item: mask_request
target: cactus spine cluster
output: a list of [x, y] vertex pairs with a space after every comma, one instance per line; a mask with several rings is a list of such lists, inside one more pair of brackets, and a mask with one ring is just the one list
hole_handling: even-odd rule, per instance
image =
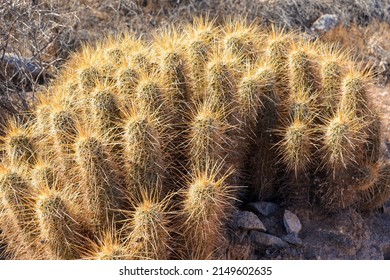
[[9, 121], [2, 139], [2, 160], [0, 172], [1, 216], [2, 237], [7, 245], [6, 257], [18, 259], [165, 259], [176, 258], [209, 259], [223, 257], [219, 249], [226, 237], [226, 223], [239, 200], [268, 199], [281, 195], [294, 203], [314, 202], [331, 211], [352, 207], [364, 210], [377, 209], [390, 195], [390, 170], [380, 145], [380, 121], [367, 96], [370, 74], [360, 69], [352, 59], [331, 47], [276, 30], [263, 30], [242, 20], [231, 20], [222, 25], [199, 18], [192, 25], [177, 29], [172, 28], [156, 34], [149, 43], [129, 34], [107, 39], [93, 47], [86, 46], [71, 58], [56, 81], [41, 94], [28, 122]]

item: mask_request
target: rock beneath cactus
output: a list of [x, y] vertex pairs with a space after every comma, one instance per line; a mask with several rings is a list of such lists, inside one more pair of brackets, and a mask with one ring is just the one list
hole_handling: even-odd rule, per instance
[[334, 14], [325, 14], [320, 17], [313, 23], [310, 30], [316, 33], [324, 33], [330, 31], [330, 30], [336, 28], [339, 23], [340, 22], [338, 16]]
[[257, 214], [260, 214], [264, 216], [268, 216], [271, 215], [277, 210], [278, 206], [277, 204], [270, 202], [266, 202], [262, 201], [260, 202], [256, 202], [248, 203], [247, 206], [249, 210]]
[[[262, 247], [254, 248], [254, 259], [321, 259], [325, 260], [346, 259], [362, 259], [366, 260], [373, 259], [381, 259], [390, 260], [390, 214], [384, 211], [364, 212], [359, 212], [351, 208], [346, 209], [333, 213], [322, 213], [315, 209], [293, 209], [304, 226], [299, 233], [299, 237], [295, 234], [284, 234], [285, 230], [282, 221], [284, 212], [279, 218], [279, 215], [274, 215], [261, 220], [267, 227], [267, 233], [281, 237], [280, 239], [288, 244], [288, 247], [280, 248], [274, 248]], [[267, 222], [268, 219], [278, 219], [279, 227], [272, 228]], [[255, 240], [251, 239], [252, 246], [255, 247]], [[299, 246], [299, 240], [303, 242]], [[388, 203], [385, 207], [390, 207]]]
[[252, 241], [256, 246], [265, 247], [283, 248], [288, 246], [288, 243], [277, 237], [273, 235], [268, 234], [256, 231], [251, 231], [250, 233], [250, 237]]
[[261, 221], [254, 213], [247, 211], [236, 211], [235, 215], [234, 216], [234, 226], [237, 228], [245, 230], [252, 230], [264, 232], [266, 231], [266, 229], [264, 225]]
[[289, 243], [290, 244], [298, 246], [302, 246], [303, 244], [302, 240], [295, 234], [293, 233], [289, 233], [291, 234], [287, 234], [287, 235], [282, 237], [282, 241], [283, 240]]
[[288, 210], [285, 210], [283, 217], [283, 222], [286, 230], [288, 234], [292, 233], [296, 235], [298, 235], [302, 227], [301, 223], [299, 219], [295, 214]]

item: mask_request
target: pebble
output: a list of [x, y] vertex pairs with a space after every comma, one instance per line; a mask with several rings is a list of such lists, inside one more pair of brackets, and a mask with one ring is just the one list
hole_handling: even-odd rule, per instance
[[303, 244], [302, 240], [298, 237], [297, 236], [297, 235], [293, 233], [289, 233], [291, 234], [286, 235], [283, 237], [282, 238], [282, 239], [290, 244], [298, 246], [302, 246]]
[[288, 246], [288, 243], [279, 238], [279, 237], [261, 232], [255, 231], [251, 231], [250, 233], [250, 237], [253, 243], [258, 246], [274, 247], [279, 248], [284, 248]]
[[283, 222], [286, 230], [288, 234], [293, 233], [297, 235], [298, 235], [302, 227], [301, 223], [299, 219], [295, 214], [288, 210], [285, 210], [283, 217]]
[[264, 232], [266, 231], [266, 229], [264, 225], [260, 219], [253, 213], [248, 211], [236, 211], [235, 215], [234, 216], [234, 226], [237, 228], [247, 230], [252, 230]]
[[338, 16], [334, 14], [325, 14], [321, 16], [312, 24], [311, 29], [313, 31], [317, 33], [324, 33], [330, 31], [330, 30], [336, 28], [339, 23], [340, 22]]
[[278, 206], [277, 204], [270, 202], [266, 202], [262, 201], [260, 202], [256, 202], [248, 203], [247, 205], [248, 209], [252, 211], [257, 214], [260, 214], [264, 216], [268, 216], [271, 215], [277, 210]]

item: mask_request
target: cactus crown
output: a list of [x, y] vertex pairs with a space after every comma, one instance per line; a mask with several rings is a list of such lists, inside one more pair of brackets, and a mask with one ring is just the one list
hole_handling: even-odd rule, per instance
[[[218, 253], [225, 236], [225, 224], [239, 200], [268, 199], [278, 196], [281, 189], [290, 203], [307, 203], [304, 197], [314, 197], [316, 203], [332, 211], [351, 206], [360, 209], [375, 209], [390, 196], [388, 164], [383, 158], [380, 143], [380, 122], [367, 96], [370, 77], [346, 54], [316, 42], [309, 42], [298, 35], [276, 30], [263, 29], [239, 19], [231, 19], [219, 26], [206, 19], [196, 19], [193, 25], [157, 32], [151, 41], [146, 42], [130, 34], [109, 38], [94, 46], [87, 46], [73, 55], [60, 76], [39, 98], [29, 122], [24, 124], [11, 120], [2, 141], [1, 195], [2, 213], [1, 226], [9, 254], [15, 258], [71, 258], [104, 259], [133, 258], [139, 259], [194, 258], [213, 258], [224, 257]], [[364, 180], [355, 180], [356, 174], [363, 174]]]

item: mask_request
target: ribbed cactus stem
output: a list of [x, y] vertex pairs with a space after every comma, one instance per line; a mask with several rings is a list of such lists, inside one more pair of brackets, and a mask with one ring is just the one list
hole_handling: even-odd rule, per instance
[[117, 66], [124, 62], [125, 62], [125, 53], [119, 48], [115, 48], [110, 49], [106, 52], [107, 60], [115, 66]]
[[131, 43], [129, 47], [131, 48], [131, 52], [129, 54], [128, 61], [132, 67], [133, 66], [136, 69], [143, 72], [152, 72], [156, 69], [157, 65], [155, 63], [152, 59], [151, 54], [153, 50], [149, 47], [144, 44], [141, 40], [136, 40]]
[[364, 127], [362, 120], [357, 119], [350, 113], [346, 112], [346, 114], [340, 111], [325, 125], [324, 132], [324, 148], [328, 165], [333, 171], [342, 168], [346, 168], [347, 165], [357, 163], [361, 160], [361, 154], [360, 152], [365, 141], [366, 136], [363, 129]]
[[128, 186], [136, 192], [140, 186], [145, 186], [151, 189], [158, 187], [161, 192], [166, 169], [166, 165], [164, 156], [166, 145], [164, 137], [163, 121], [158, 118], [155, 114], [151, 114], [147, 110], [135, 108], [129, 111], [122, 125], [123, 129], [123, 139], [124, 147], [123, 151], [125, 166], [126, 177]]
[[282, 101], [286, 99], [289, 93], [288, 83], [289, 79], [288, 58], [288, 50], [290, 43], [290, 39], [282, 32], [275, 30], [268, 36], [266, 55], [276, 79], [277, 91], [278, 98]]
[[80, 71], [79, 78], [79, 82], [81, 86], [82, 89], [87, 92], [93, 89], [97, 84], [102, 77], [102, 74], [97, 67], [94, 66], [90, 66]]
[[290, 118], [297, 120], [303, 120], [301, 121], [307, 120], [312, 118], [316, 115], [317, 111], [316, 100], [316, 95], [312, 95], [309, 90], [300, 89], [295, 92], [291, 94], [289, 99], [288, 106], [287, 110], [289, 113]]
[[227, 155], [225, 148], [229, 143], [226, 133], [229, 128], [229, 126], [224, 118], [222, 113], [218, 111], [214, 111], [212, 106], [207, 103], [202, 104], [194, 114], [191, 122], [189, 125], [188, 141], [189, 151], [189, 158], [191, 166], [197, 166], [201, 168], [205, 168], [207, 164], [211, 163], [216, 164], [221, 163]]
[[112, 88], [103, 87], [101, 84], [100, 87], [95, 88], [95, 90], [91, 93], [90, 102], [90, 106], [87, 111], [90, 115], [92, 119], [97, 130], [102, 134], [107, 133], [113, 135], [118, 134], [117, 125], [120, 118], [120, 110], [118, 105], [118, 101], [114, 92]]
[[256, 58], [258, 50], [260, 44], [259, 42], [262, 37], [260, 31], [256, 28], [254, 24], [247, 25], [244, 20], [238, 19], [233, 19], [230, 23], [226, 25], [223, 31], [223, 38], [222, 38], [224, 49], [232, 55], [236, 56], [241, 58], [241, 64], [248, 64], [249, 62], [253, 62]]
[[286, 165], [288, 170], [294, 171], [295, 176], [296, 178], [304, 172], [308, 170], [312, 161], [314, 147], [313, 138], [313, 133], [312, 124], [309, 120], [304, 121], [298, 120], [300, 119], [295, 119], [291, 124], [286, 127], [282, 143], [280, 145], [280, 152], [283, 161]]
[[37, 199], [36, 206], [36, 213], [40, 230], [40, 238], [46, 245], [46, 252], [49, 259], [71, 259], [80, 258], [77, 250], [83, 240], [80, 240], [80, 227], [71, 211], [71, 202], [66, 200], [66, 197], [62, 194], [54, 190], [41, 190], [41, 192]]
[[47, 160], [39, 159], [33, 168], [31, 169], [30, 174], [30, 180], [31, 184], [34, 188], [38, 189], [42, 186], [46, 186], [50, 188], [55, 188], [57, 185], [57, 173], [54, 167], [53, 162]]
[[354, 71], [350, 71], [347, 75], [342, 81], [342, 91], [341, 89], [342, 94], [340, 102], [340, 109], [344, 111], [349, 111], [357, 117], [363, 118], [368, 112], [368, 106], [369, 106], [365, 80], [366, 78], [362, 73]]
[[[273, 164], [270, 160], [274, 157], [267, 147], [274, 145], [268, 141], [271, 134], [269, 130], [273, 129], [265, 118], [274, 119], [271, 121], [277, 121], [277, 116], [272, 114], [275, 113], [273, 109], [277, 110], [277, 100], [274, 99], [275, 81], [271, 68], [263, 65], [257, 65], [245, 73], [238, 84], [235, 98], [236, 104], [236, 108], [233, 114], [236, 119], [237, 124], [234, 125], [235, 129], [229, 133], [234, 145], [230, 154], [231, 161], [236, 162], [233, 166], [240, 177], [245, 178], [255, 177], [261, 180], [256, 174], [263, 176], [268, 172], [264, 169], [272, 168]], [[267, 165], [260, 166], [256, 163], [252, 162], [253, 154], [257, 152], [256, 146], [259, 145], [260, 150], [265, 152], [258, 157], [263, 158]], [[264, 124], [263, 130], [259, 127]]]
[[76, 133], [76, 119], [74, 114], [70, 108], [56, 108], [52, 110], [49, 121], [50, 125], [50, 132], [54, 140], [55, 147], [60, 157], [67, 155], [69, 152], [68, 150], [70, 145], [73, 143]]
[[[50, 130], [47, 132], [52, 141], [48, 142], [43, 149], [45, 150], [49, 148], [46, 152], [48, 155], [53, 154], [54, 160], [58, 165], [60, 171], [66, 178], [69, 174], [69, 171], [72, 165], [72, 159], [71, 155], [73, 152], [73, 144], [76, 134], [76, 119], [72, 109], [61, 106], [57, 106], [59, 107], [54, 107], [51, 111], [49, 121]], [[49, 147], [52, 146], [52, 149]]]
[[75, 142], [75, 160], [77, 167], [74, 172], [78, 172], [73, 176], [80, 176], [81, 187], [85, 196], [85, 202], [91, 215], [90, 220], [93, 228], [97, 232], [108, 227], [113, 218], [112, 208], [114, 208], [113, 194], [115, 193], [116, 183], [115, 183], [113, 171], [111, 167], [109, 158], [103, 142], [99, 138], [88, 132], [81, 132], [78, 136]]
[[184, 48], [182, 43], [183, 37], [173, 30], [168, 30], [155, 39], [155, 48], [157, 51], [157, 56], [160, 57], [160, 65], [161, 77], [164, 82], [168, 101], [171, 103], [176, 110], [185, 108], [187, 100], [189, 102], [189, 91], [186, 72], [187, 68], [184, 58]]
[[22, 126], [15, 122], [10, 124], [6, 130], [6, 134], [3, 138], [5, 154], [8, 159], [10, 163], [16, 164], [25, 163], [34, 164], [36, 160], [34, 140], [32, 134]]
[[149, 113], [153, 113], [157, 111], [163, 111], [166, 109], [164, 105], [165, 98], [165, 94], [163, 92], [163, 88], [157, 76], [149, 75], [143, 74], [145, 75], [140, 76], [139, 82], [137, 87], [135, 91], [135, 100], [134, 104], [141, 104], [151, 112]]
[[271, 87], [267, 87], [261, 99], [262, 106], [258, 113], [254, 130], [255, 137], [254, 138], [255, 142], [253, 147], [249, 150], [248, 167], [250, 171], [250, 175], [252, 188], [252, 196], [257, 199], [268, 199], [274, 195], [274, 186], [277, 170], [276, 166], [277, 152], [275, 146], [279, 140], [276, 132], [280, 124], [281, 114], [282, 110], [280, 104], [281, 101], [278, 96], [278, 89], [273, 86]]
[[186, 51], [189, 71], [189, 80], [192, 90], [192, 94], [191, 98], [194, 103], [202, 102], [204, 100], [205, 90], [207, 83], [205, 72], [206, 66], [209, 60], [211, 50], [213, 46], [214, 40], [217, 30], [215, 27], [213, 22], [201, 19], [195, 19], [194, 24], [186, 27], [185, 32], [186, 37], [185, 38], [188, 42], [188, 44], [183, 44]]
[[34, 199], [33, 190], [28, 181], [23, 171], [18, 168], [6, 168], [2, 167], [0, 175], [0, 187], [2, 199], [2, 202], [11, 220], [15, 227], [15, 231], [19, 236], [20, 234], [23, 241], [26, 242], [25, 246], [34, 246], [38, 232], [34, 209]]
[[316, 70], [312, 58], [311, 49], [304, 43], [302, 43], [297, 46], [294, 46], [294, 49], [289, 54], [289, 65], [290, 73], [289, 77], [292, 94], [296, 92], [301, 90], [308, 91], [312, 94], [316, 89]]
[[133, 100], [134, 96], [134, 91], [138, 83], [139, 75], [138, 71], [128, 65], [119, 69], [118, 68], [116, 83], [117, 88], [125, 101], [129, 101]]
[[219, 50], [210, 57], [206, 72], [208, 82], [207, 89], [207, 94], [205, 98], [205, 102], [211, 106], [215, 110], [220, 110], [226, 113], [226, 117], [228, 117], [232, 107], [232, 103], [234, 99], [235, 85], [235, 76], [234, 67], [237, 62], [234, 57], [230, 57]]
[[51, 104], [50, 106], [50, 101], [47, 95], [49, 93], [44, 93], [46, 94], [41, 96], [40, 97], [38, 103], [35, 108], [35, 112], [36, 120], [35, 125], [36, 129], [35, 132], [36, 136], [40, 139], [43, 139], [48, 136], [44, 134], [49, 130], [50, 130], [50, 110]]
[[128, 223], [124, 227], [130, 229], [130, 233], [127, 238], [126, 242], [130, 249], [131, 259], [159, 259], [164, 260], [170, 257], [172, 245], [171, 232], [171, 217], [169, 199], [160, 200], [158, 196], [149, 191], [144, 191], [139, 200], [134, 202], [134, 210], [129, 215]]
[[321, 88], [319, 97], [322, 102], [322, 110], [325, 110], [325, 115], [329, 116], [333, 115], [337, 110], [337, 106], [341, 96], [340, 92], [341, 88], [342, 76], [341, 77], [342, 71], [341, 67], [340, 62], [335, 59], [337, 58], [326, 58], [321, 64], [320, 73], [322, 81], [321, 82], [322, 87]]
[[235, 199], [235, 188], [229, 185], [226, 180], [230, 174], [223, 174], [218, 166], [208, 165], [206, 170], [196, 170], [183, 193], [183, 216], [184, 222], [183, 227], [187, 250], [190, 259], [213, 259], [217, 257], [218, 246], [221, 245], [225, 238], [223, 227], [234, 207]]
[[238, 106], [238, 112], [239, 118], [244, 124], [248, 123], [251, 129], [253, 129], [253, 125], [255, 125], [257, 121], [258, 113], [262, 109], [263, 105], [262, 100], [268, 93], [273, 91], [274, 87], [274, 76], [271, 69], [267, 67], [261, 67], [261, 66], [249, 71], [243, 76], [238, 86], [236, 97], [237, 102]]

